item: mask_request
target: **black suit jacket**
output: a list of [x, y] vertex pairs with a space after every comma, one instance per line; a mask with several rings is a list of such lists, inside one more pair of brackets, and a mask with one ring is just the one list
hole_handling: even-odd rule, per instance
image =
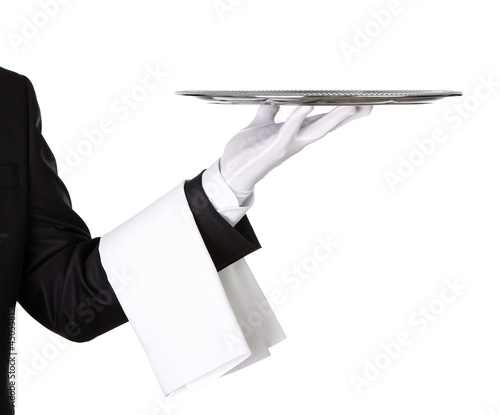
[[[1, 415], [14, 413], [9, 396], [9, 322], [12, 318], [12, 311], [17, 301], [33, 317], [47, 328], [70, 340], [78, 342], [87, 341], [126, 322], [126, 317], [110, 285], [100, 260], [98, 248], [100, 238], [93, 238], [83, 220], [73, 211], [68, 191], [58, 176], [55, 158], [41, 134], [41, 118], [33, 86], [25, 76], [0, 68], [0, 411]], [[201, 185], [201, 173], [193, 179], [185, 182], [185, 193], [199, 230], [218, 271], [260, 247], [258, 241], [246, 216], [233, 228], [221, 217], [210, 203]]]

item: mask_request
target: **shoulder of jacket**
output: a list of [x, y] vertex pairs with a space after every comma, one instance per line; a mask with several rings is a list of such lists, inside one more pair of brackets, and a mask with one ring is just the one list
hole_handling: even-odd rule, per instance
[[12, 71], [0, 66], [0, 81], [3, 82], [7, 82], [11, 81], [17, 82], [25, 82], [25, 76], [16, 72]]
[[31, 81], [25, 76], [16, 72], [0, 67], [0, 102], [4, 110], [8, 110], [9, 107], [16, 102], [25, 102], [27, 95], [27, 91], [29, 93]]

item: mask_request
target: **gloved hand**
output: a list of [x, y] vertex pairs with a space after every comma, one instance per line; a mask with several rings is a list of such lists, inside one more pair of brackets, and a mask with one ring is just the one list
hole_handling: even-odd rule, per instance
[[240, 204], [253, 192], [255, 184], [273, 169], [311, 143], [316, 141], [337, 128], [353, 120], [370, 114], [373, 106], [343, 106], [335, 107], [330, 112], [308, 117], [314, 106], [298, 106], [284, 123], [275, 123], [274, 119], [280, 107], [276, 105], [263, 104], [259, 107], [255, 119], [228, 142], [220, 159], [219, 166], [222, 177], [235, 194]]

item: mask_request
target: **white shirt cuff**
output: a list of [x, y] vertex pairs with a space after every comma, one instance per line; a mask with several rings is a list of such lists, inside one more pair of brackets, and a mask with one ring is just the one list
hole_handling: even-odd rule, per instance
[[220, 172], [219, 159], [215, 162], [204, 171], [202, 175], [202, 187], [210, 201], [219, 214], [229, 223], [233, 226], [237, 224], [246, 213], [249, 208], [254, 204], [254, 193], [252, 192], [245, 200], [242, 205], [240, 205], [236, 196], [234, 193], [224, 180]]

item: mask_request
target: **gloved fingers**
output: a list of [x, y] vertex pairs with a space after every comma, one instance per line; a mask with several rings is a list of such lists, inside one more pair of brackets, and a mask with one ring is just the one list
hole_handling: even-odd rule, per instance
[[360, 117], [370, 115], [374, 107], [373, 105], [367, 105], [363, 106], [359, 106], [357, 107], [357, 111]]
[[[358, 106], [356, 107], [356, 111], [355, 118], [359, 118], [370, 114], [374, 106], [370, 106], [366, 105], [368, 106]], [[326, 112], [312, 116], [307, 117], [302, 124], [302, 128], [310, 124], [318, 119], [323, 117], [329, 113], [330, 112]], [[338, 124], [344, 124], [346, 120], [345, 120]]]
[[302, 127], [304, 127], [321, 118], [328, 114], [328, 111], [327, 113], [323, 113], [307, 117], [306, 117], [301, 126]]
[[[308, 125], [314, 121], [328, 114], [328, 112], [323, 113], [310, 116], [306, 117], [304, 121], [302, 122], [301, 126], [305, 126]], [[276, 126], [280, 127], [285, 123], [283, 122], [278, 122], [280, 123], [275, 123]]]
[[258, 109], [255, 117], [248, 127], [252, 127], [267, 124], [274, 123], [274, 119], [280, 108], [280, 105], [261, 104]]
[[353, 115], [348, 117], [335, 126], [331, 131], [340, 127], [356, 119], [361, 118], [370, 114], [373, 108], [373, 106], [356, 106], [356, 111]]
[[330, 113], [328, 112], [324, 112], [326, 113], [317, 114], [312, 116], [306, 117], [306, 119], [302, 122], [301, 127], [301, 128], [309, 125], [321, 118], [322, 118]]
[[307, 116], [314, 108], [313, 106], [297, 106], [292, 113], [285, 121], [279, 131], [278, 136], [278, 140], [284, 137], [290, 138], [291, 137], [295, 137], [301, 126], [303, 122]]
[[354, 116], [357, 111], [357, 107], [351, 106], [338, 106], [325, 115], [306, 126], [300, 129], [297, 138], [298, 140], [311, 141], [315, 141], [334, 129], [337, 125], [349, 117]]
[[325, 135], [350, 122], [356, 119], [361, 118], [370, 114], [373, 108], [373, 106], [356, 106], [356, 111], [351, 115], [347, 117], [337, 124], [335, 125], [328, 131], [323, 135]]

